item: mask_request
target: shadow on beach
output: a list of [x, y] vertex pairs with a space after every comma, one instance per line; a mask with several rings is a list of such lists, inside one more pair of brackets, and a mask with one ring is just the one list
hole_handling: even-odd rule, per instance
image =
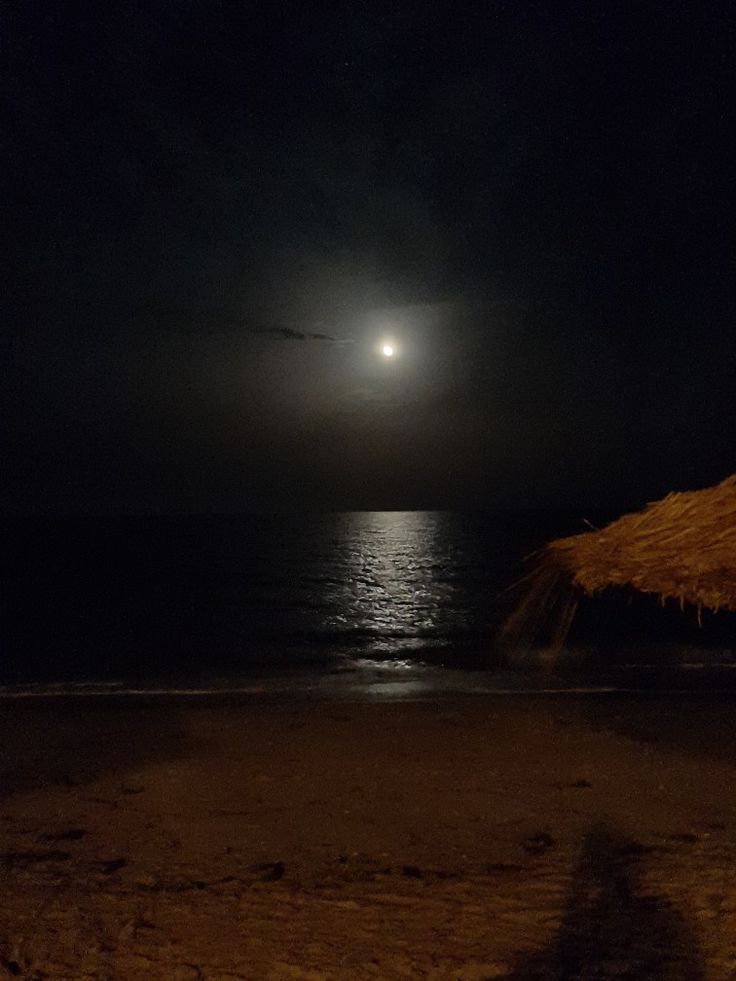
[[650, 692], [643, 694], [616, 693], [581, 699], [569, 705], [581, 725], [594, 730], [603, 730], [648, 746], [656, 746], [664, 751], [672, 751], [697, 759], [731, 763], [736, 756], [736, 730], [733, 725], [733, 717], [736, 692], [725, 692], [671, 694]]
[[164, 712], [154, 703], [134, 703], [129, 699], [108, 699], [50, 699], [2, 702], [0, 718], [0, 800], [16, 792], [54, 785], [72, 787], [90, 782], [109, 772], [123, 771], [153, 762], [177, 759], [191, 754], [193, 748], [186, 723], [187, 705], [169, 704]]
[[640, 885], [637, 863], [642, 847], [602, 827], [593, 830], [586, 836], [559, 931], [548, 948], [521, 961], [505, 981], [589, 981], [612, 978], [636, 981], [701, 981], [704, 977], [694, 938], [682, 916], [665, 897], [649, 894]]

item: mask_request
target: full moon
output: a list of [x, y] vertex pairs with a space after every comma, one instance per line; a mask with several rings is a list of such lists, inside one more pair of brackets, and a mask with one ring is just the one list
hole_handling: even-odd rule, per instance
[[382, 347], [382, 353], [385, 357], [389, 358], [393, 357], [394, 353], [394, 347], [389, 344], [384, 344]]

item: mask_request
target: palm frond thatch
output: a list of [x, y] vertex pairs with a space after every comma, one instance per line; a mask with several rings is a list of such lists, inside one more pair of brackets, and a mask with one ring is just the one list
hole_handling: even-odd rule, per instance
[[695, 607], [699, 618], [702, 609], [736, 611], [736, 473], [712, 488], [690, 492], [671, 493], [660, 501], [648, 504], [642, 511], [625, 515], [600, 530], [553, 540], [532, 557], [532, 569], [517, 586], [521, 596], [503, 630], [506, 643], [513, 648], [532, 641], [544, 630], [550, 648], [559, 649], [564, 641], [581, 597], [591, 597], [609, 588], [623, 588], [658, 596], [663, 606], [668, 599]]

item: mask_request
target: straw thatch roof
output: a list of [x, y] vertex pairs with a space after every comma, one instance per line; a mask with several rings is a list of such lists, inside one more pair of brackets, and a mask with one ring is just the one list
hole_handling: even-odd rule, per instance
[[658, 596], [663, 605], [671, 599], [684, 608], [687, 603], [696, 609], [699, 619], [702, 609], [736, 611], [736, 473], [711, 489], [671, 494], [638, 512], [626, 515], [599, 530], [551, 541], [531, 558], [532, 569], [517, 586], [521, 596], [504, 629], [505, 640], [513, 647], [531, 641], [544, 631], [549, 647], [561, 647], [582, 597], [592, 597], [612, 587]]

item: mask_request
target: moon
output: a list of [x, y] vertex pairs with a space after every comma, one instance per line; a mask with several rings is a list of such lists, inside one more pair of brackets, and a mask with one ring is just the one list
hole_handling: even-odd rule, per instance
[[395, 353], [395, 349], [393, 345], [389, 344], [384, 344], [381, 349], [382, 354], [387, 358], [393, 357]]

